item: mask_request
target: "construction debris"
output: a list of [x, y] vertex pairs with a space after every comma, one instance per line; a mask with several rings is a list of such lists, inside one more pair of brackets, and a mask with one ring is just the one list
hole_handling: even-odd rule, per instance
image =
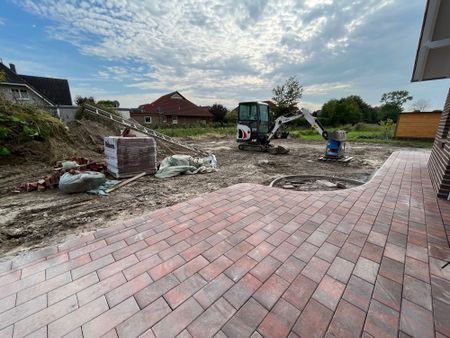
[[334, 158], [328, 158], [324, 156], [320, 156], [318, 160], [323, 161], [327, 161], [338, 162], [345, 163], [349, 162], [354, 158], [352, 157]]
[[105, 173], [107, 168], [105, 164], [90, 160], [86, 158], [80, 157], [75, 157], [70, 159], [70, 161], [61, 161], [57, 162], [51, 174], [47, 175], [36, 181], [23, 183], [19, 187], [20, 190], [31, 191], [36, 191], [34, 190], [42, 191], [47, 189], [51, 189], [55, 187], [59, 184], [60, 177], [67, 172], [76, 168], [81, 171], [94, 171], [98, 172]]
[[340, 182], [337, 182], [336, 185], [337, 188], [342, 189], [346, 189], [347, 187], [344, 183]]
[[121, 182], [118, 184], [106, 190], [106, 193], [110, 193], [117, 189], [118, 189], [140, 178], [141, 177], [145, 176], [148, 173], [144, 172], [133, 177]]
[[305, 175], [294, 175], [292, 176], [283, 176], [275, 178], [270, 184], [271, 187], [279, 187], [284, 189], [302, 191], [313, 191], [318, 190], [329, 191], [339, 189], [343, 189], [352, 188], [359, 185], [364, 184], [364, 182], [348, 178], [340, 178], [329, 176]]
[[86, 192], [90, 190], [95, 189], [106, 181], [105, 174], [93, 171], [89, 171], [81, 172], [71, 169], [71, 170], [63, 174], [60, 178], [58, 187], [61, 192], [66, 193], [77, 193]]
[[180, 174], [187, 174], [208, 173], [212, 172], [217, 171], [217, 161], [214, 155], [210, 155], [209, 157], [205, 158], [194, 158], [188, 155], [174, 155], [165, 158], [161, 163], [159, 169], [155, 175], [155, 177], [160, 178], [167, 178], [176, 176]]
[[316, 180], [317, 183], [324, 186], [329, 188], [333, 188], [337, 186], [336, 184], [326, 180]]

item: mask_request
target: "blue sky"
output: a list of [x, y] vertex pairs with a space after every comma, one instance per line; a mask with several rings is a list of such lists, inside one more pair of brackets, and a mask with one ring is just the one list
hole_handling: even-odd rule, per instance
[[195, 103], [205, 105], [218, 102], [232, 109], [239, 101], [271, 99], [273, 87], [284, 82], [290, 76], [295, 75], [305, 88], [301, 106], [316, 109], [329, 99], [358, 94], [371, 105], [378, 105], [382, 93], [394, 90], [407, 89], [414, 97], [413, 101], [426, 100], [429, 109], [442, 109], [450, 83], [449, 79], [417, 83], [410, 82], [426, 0], [196, 0], [135, 1], [131, 0], [2, 0], [0, 4], [0, 56], [5, 64], [14, 63], [21, 74], [68, 78], [73, 98], [78, 95], [119, 101], [122, 107], [133, 107], [153, 101], [163, 94], [177, 90]]

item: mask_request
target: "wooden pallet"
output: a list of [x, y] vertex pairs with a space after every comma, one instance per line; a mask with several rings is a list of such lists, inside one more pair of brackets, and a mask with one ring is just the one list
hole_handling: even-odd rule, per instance
[[326, 161], [337, 162], [346, 163], [352, 160], [353, 158], [353, 157], [335, 158], [330, 158], [323, 156], [318, 159], [322, 161]]

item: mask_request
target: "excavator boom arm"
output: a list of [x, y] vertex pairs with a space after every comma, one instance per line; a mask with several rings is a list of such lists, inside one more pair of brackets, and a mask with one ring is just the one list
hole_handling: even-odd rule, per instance
[[300, 109], [292, 115], [288, 116], [281, 116], [276, 119], [273, 127], [270, 131], [268, 135], [268, 141], [272, 138], [280, 127], [285, 124], [294, 120], [304, 117], [313, 128], [326, 140], [328, 140], [328, 133], [318, 119], [317, 119], [310, 113], [304, 109]]

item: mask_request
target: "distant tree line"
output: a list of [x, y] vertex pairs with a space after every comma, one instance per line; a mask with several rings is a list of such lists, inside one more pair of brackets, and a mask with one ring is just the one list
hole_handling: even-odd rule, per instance
[[115, 100], [100, 100], [96, 102], [95, 98], [91, 96], [87, 97], [77, 96], [75, 99], [75, 103], [78, 107], [86, 103], [89, 104], [102, 106], [108, 108], [118, 108], [121, 106], [120, 105], [119, 101]]
[[373, 123], [377, 123], [380, 121], [389, 119], [395, 122], [398, 120], [399, 115], [403, 110], [403, 105], [408, 101], [412, 100], [412, 96], [409, 95], [408, 91], [401, 90], [384, 93], [380, 99], [381, 105], [377, 107], [373, 107], [368, 104], [359, 96], [353, 95], [339, 99], [340, 100], [334, 99], [330, 100], [323, 105], [320, 114], [320, 118], [324, 124], [329, 125], [354, 124], [360, 122]]

